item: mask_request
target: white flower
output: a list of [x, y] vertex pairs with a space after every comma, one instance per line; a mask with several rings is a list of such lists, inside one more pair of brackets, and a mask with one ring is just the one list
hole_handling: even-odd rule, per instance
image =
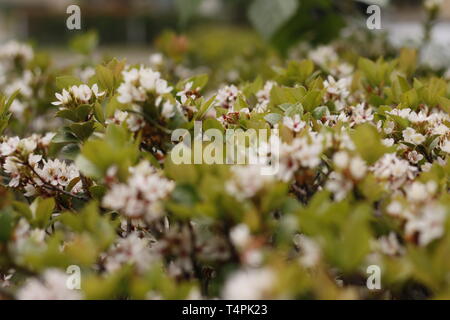
[[312, 60], [318, 65], [322, 67], [325, 67], [334, 62], [338, 60], [338, 57], [333, 47], [331, 46], [320, 46], [315, 49], [310, 51], [308, 57]]
[[376, 162], [370, 169], [378, 179], [386, 181], [391, 188], [396, 189], [403, 185], [407, 180], [412, 180], [415, 176], [417, 172], [417, 168], [410, 165], [408, 161], [399, 158], [394, 154], [386, 154]]
[[404, 249], [399, 242], [395, 233], [394, 232], [390, 232], [388, 236], [384, 236], [380, 237], [377, 241], [378, 246], [381, 252], [387, 255], [392, 256], [401, 255], [403, 254], [405, 250]]
[[421, 161], [424, 157], [423, 155], [419, 153], [415, 150], [413, 150], [407, 154], [407, 157], [410, 162], [414, 164], [416, 164]]
[[404, 140], [409, 143], [416, 145], [420, 145], [421, 144], [425, 141], [425, 137], [421, 134], [416, 132], [414, 129], [409, 127], [402, 132]]
[[21, 100], [15, 99], [11, 104], [10, 109], [9, 109], [16, 117], [21, 118], [24, 112], [27, 107], [28, 106], [20, 101]]
[[167, 100], [163, 105], [162, 107], [161, 114], [165, 119], [169, 119], [173, 117], [175, 114], [176, 109], [180, 108], [179, 107], [178, 104], [174, 104]]
[[345, 63], [340, 63], [337, 67], [332, 70], [332, 73], [341, 77], [346, 77], [351, 76], [354, 70], [354, 68], [351, 64], [344, 62]]
[[20, 141], [17, 147], [19, 149], [26, 154], [28, 154], [34, 151], [37, 147], [37, 143], [35, 139], [31, 138], [27, 138], [20, 140]]
[[361, 179], [365, 176], [367, 169], [366, 163], [359, 157], [353, 157], [350, 162], [350, 172], [352, 176], [356, 179]]
[[[79, 172], [77, 168], [72, 164], [68, 165], [63, 161], [57, 159], [53, 160], [45, 160], [42, 168], [36, 167], [35, 170], [36, 172], [43, 181], [37, 179], [36, 183], [40, 186], [44, 182], [63, 189], [75, 178], [79, 177]], [[83, 184], [79, 182], [72, 188], [72, 192], [76, 193], [80, 192]]]
[[140, 69], [133, 68], [123, 71], [122, 73], [124, 81], [117, 90], [119, 94], [117, 99], [120, 103], [125, 104], [136, 102], [143, 102], [148, 98], [148, 94], [152, 94], [156, 95], [156, 104], [158, 105], [162, 98], [161, 96], [172, 91], [172, 87], [169, 86], [166, 80], [162, 79], [160, 73], [149, 68], [145, 68], [141, 65]]
[[441, 147], [441, 150], [449, 154], [450, 154], [450, 139], [445, 140], [443, 143], [442, 142], [440, 149]]
[[292, 145], [294, 149], [293, 151], [294, 153], [293, 155], [296, 160], [299, 161], [300, 165], [304, 167], [313, 169], [319, 165], [321, 161], [320, 156], [323, 152], [322, 137], [320, 136], [310, 136], [311, 142], [305, 137], [294, 139]]
[[6, 58], [13, 59], [16, 57], [18, 57], [22, 59], [26, 62], [32, 60], [34, 55], [34, 53], [32, 47], [27, 44], [21, 43], [15, 41], [11, 41], [0, 47], [0, 58]]
[[131, 114], [126, 121], [128, 127], [130, 131], [135, 132], [139, 131], [141, 129], [145, 126], [145, 122], [143, 118], [139, 115], [135, 114]]
[[57, 106], [60, 105], [65, 105], [69, 104], [72, 100], [72, 96], [70, 94], [67, 90], [63, 89], [62, 93], [55, 93], [55, 95], [58, 101], [52, 102], [52, 104]]
[[149, 239], [139, 237], [137, 233], [131, 233], [125, 238], [121, 238], [107, 253], [105, 261], [105, 267], [108, 272], [116, 271], [126, 264], [134, 264], [139, 272], [144, 272], [149, 269], [154, 261], [156, 261], [157, 255], [151, 250]]
[[436, 189], [436, 186], [431, 184], [423, 184], [419, 182], [415, 181], [417, 182], [413, 182], [410, 186], [406, 187], [407, 197], [409, 201], [414, 202], [423, 202], [427, 200], [432, 196]]
[[255, 109], [257, 113], [261, 113], [265, 112], [269, 104], [271, 91], [273, 87], [276, 83], [272, 81], [267, 81], [264, 86], [263, 89], [259, 90], [256, 94], [256, 96], [258, 103], [255, 108]]
[[407, 236], [413, 236], [418, 234], [418, 241], [420, 246], [426, 246], [434, 240], [440, 238], [444, 233], [444, 223], [446, 219], [446, 209], [442, 206], [433, 204], [429, 204], [422, 210], [420, 215], [412, 217], [407, 223], [405, 227], [405, 231]]
[[243, 269], [232, 274], [227, 280], [222, 293], [222, 297], [227, 300], [259, 300], [270, 296], [270, 291], [275, 282], [276, 277], [273, 271], [267, 268], [261, 269]]
[[42, 160], [42, 156], [40, 155], [30, 154], [28, 158], [28, 162], [32, 167], [36, 167], [41, 160]]
[[92, 92], [96, 98], [100, 97], [104, 95], [105, 95], [106, 92], [105, 91], [101, 92], [99, 92], [99, 89], [97, 84], [94, 84], [91, 88]]
[[4, 91], [5, 94], [9, 96], [13, 94], [14, 92], [19, 90], [22, 96], [29, 98], [31, 98], [33, 93], [33, 91], [31, 87], [31, 83], [33, 79], [33, 75], [30, 70], [25, 70], [20, 78], [13, 80], [5, 86]]
[[349, 157], [348, 153], [344, 151], [339, 151], [341, 152], [337, 152], [333, 157], [333, 161], [336, 166], [341, 169], [347, 168], [349, 161]]
[[340, 201], [344, 199], [349, 191], [353, 188], [353, 182], [349, 179], [345, 178], [341, 173], [335, 172], [331, 172], [329, 176], [329, 178], [325, 186], [327, 190], [331, 191], [333, 193], [335, 202], [336, 201]]
[[157, 80], [160, 79], [160, 73], [148, 68], [141, 68], [139, 71], [139, 81], [141, 86], [145, 89], [149, 91], [151, 90], [155, 90]]
[[193, 84], [192, 80], [191, 82], [186, 83], [183, 90], [177, 93], [177, 96], [179, 96], [182, 104], [184, 104], [190, 99], [195, 99], [196, 97], [192, 88]]
[[18, 159], [13, 157], [7, 157], [3, 166], [4, 171], [9, 174], [10, 178], [11, 178], [9, 183], [8, 186], [11, 187], [18, 187], [20, 183], [20, 169], [21, 165], [18, 163]]
[[55, 137], [56, 133], [52, 132], [48, 132], [40, 139], [39, 143], [44, 147], [48, 147], [50, 144], [53, 138]]
[[83, 69], [78, 71], [78, 75], [79, 75], [81, 80], [84, 82], [89, 82], [89, 79], [95, 75], [95, 69], [91, 67], [87, 67]]
[[436, 135], [440, 135], [443, 136], [447, 134], [450, 130], [447, 126], [443, 124], [440, 124], [436, 126], [432, 129], [432, 134]]
[[129, 115], [128, 112], [120, 110], [116, 110], [114, 113], [114, 115], [111, 119], [107, 119], [106, 122], [108, 124], [113, 123], [119, 125], [123, 123], [127, 119]]
[[92, 94], [92, 90], [87, 85], [83, 84], [79, 86], [73, 86], [71, 87], [71, 91], [75, 99], [82, 103], [88, 103], [91, 98]]
[[365, 108], [365, 105], [361, 103], [356, 106], [357, 107], [352, 107], [350, 108], [352, 113], [351, 118], [352, 125], [355, 124], [359, 124], [373, 121], [374, 117], [371, 108]]
[[231, 110], [234, 110], [234, 104], [238, 97], [240, 93], [239, 89], [235, 86], [233, 85], [229, 85], [231, 86], [226, 86], [219, 90], [216, 97], [215, 101], [216, 105], [217, 105], [223, 108]]
[[169, 86], [167, 81], [162, 79], [158, 79], [156, 82], [155, 86], [155, 90], [158, 95], [163, 95], [171, 92], [173, 88]]
[[382, 140], [383, 145], [384, 145], [388, 147], [390, 147], [394, 145], [395, 140], [391, 138], [387, 138]]
[[79, 290], [72, 290], [68, 288], [66, 283], [69, 275], [61, 271], [54, 269], [49, 269], [45, 271], [41, 280], [34, 278], [27, 281], [24, 286], [19, 289], [17, 293], [17, 298], [20, 300], [79, 300], [83, 298]]
[[300, 262], [304, 267], [308, 268], [312, 268], [317, 265], [319, 261], [321, 256], [321, 252], [320, 247], [315, 240], [302, 234], [297, 234], [294, 238], [294, 242], [297, 247], [300, 251], [301, 256], [300, 258]]
[[0, 144], [0, 155], [2, 156], [6, 156], [10, 155], [15, 152], [18, 147], [20, 140], [18, 137], [11, 137], [13, 138], [9, 138], [7, 141]]
[[36, 189], [32, 184], [28, 184], [24, 187], [25, 191], [24, 196], [27, 197], [31, 197], [36, 195], [37, 193]]
[[416, 123], [425, 122], [429, 120], [429, 118], [426, 114], [425, 112], [421, 111], [418, 113], [417, 113], [413, 111], [408, 115], [408, 120], [414, 123]]
[[159, 66], [164, 62], [164, 58], [162, 54], [160, 53], [153, 53], [155, 54], [151, 54], [149, 58], [149, 61], [152, 66]]
[[386, 121], [385, 123], [384, 132], [387, 134], [391, 134], [393, 131], [395, 127], [395, 122], [391, 121]]
[[324, 81], [323, 84], [329, 95], [343, 99], [348, 97], [350, 93], [348, 90], [350, 84], [349, 79], [345, 78], [341, 79], [337, 81], [331, 76], [328, 76], [327, 80]]
[[314, 169], [322, 162], [320, 157], [323, 151], [323, 143], [324, 137], [321, 135], [312, 135], [308, 137], [295, 138], [290, 144], [282, 143], [280, 142], [278, 146], [279, 152], [279, 169], [277, 173], [277, 177], [279, 180], [287, 182], [292, 179], [294, 173], [301, 168], [307, 168]]
[[236, 247], [241, 248], [245, 247], [248, 243], [250, 239], [250, 231], [247, 225], [242, 223], [232, 228], [230, 232], [230, 237], [232, 242]]
[[291, 117], [284, 117], [283, 120], [283, 125], [295, 132], [300, 132], [306, 126], [306, 122], [302, 121], [299, 114], [295, 114], [293, 118]]
[[122, 75], [125, 83], [130, 83], [135, 82], [139, 79], [140, 75], [140, 71], [138, 69], [132, 68], [134, 69], [126, 70], [122, 71]]
[[159, 204], [159, 201], [168, 196], [175, 186], [173, 181], [169, 181], [158, 172], [147, 162], [143, 161], [135, 167], [130, 168], [131, 175], [126, 184], [124, 183], [114, 184], [110, 190], [103, 199], [103, 205], [108, 208], [119, 211], [131, 218], [143, 218], [150, 220], [157, 218], [161, 215], [162, 209]]
[[227, 192], [235, 197], [240, 200], [251, 198], [255, 195], [270, 181], [271, 181], [271, 177], [261, 174], [261, 166], [257, 165], [249, 165], [245, 166], [233, 166], [231, 169], [232, 174], [232, 178], [226, 182], [225, 187]]
[[394, 108], [393, 110], [386, 112], [389, 114], [395, 115], [400, 117], [408, 119], [411, 112], [411, 109], [409, 108], [400, 109]]
[[389, 214], [396, 216], [400, 216], [403, 210], [403, 207], [400, 202], [396, 201], [392, 201], [387, 207], [386, 209]]

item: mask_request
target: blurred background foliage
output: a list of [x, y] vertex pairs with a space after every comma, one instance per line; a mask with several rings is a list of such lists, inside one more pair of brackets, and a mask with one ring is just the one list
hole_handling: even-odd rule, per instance
[[[95, 31], [97, 35], [86, 44], [72, 42], [70, 48], [82, 54], [93, 53], [93, 48], [106, 57], [126, 58], [129, 63], [143, 62], [151, 52], [160, 52], [191, 69], [207, 66], [212, 73], [217, 70], [219, 74], [212, 79], [218, 82], [238, 80], [253, 80], [256, 76], [253, 70], [259, 70], [263, 76], [282, 59], [289, 57], [299, 58], [297, 48], [306, 45], [310, 47], [338, 41], [350, 60], [360, 54], [371, 59], [380, 56], [396, 56], [392, 46], [400, 47], [405, 45], [419, 47], [430, 35], [423, 31], [434, 23], [439, 23], [434, 41], [439, 45], [430, 49], [425, 60], [439, 69], [450, 62], [450, 57], [442, 47], [446, 42], [450, 43], [446, 20], [450, 15], [450, 2], [445, 1], [440, 14], [431, 21], [422, 6], [422, 1], [386, 0], [184, 0], [134, 0], [130, 1], [116, 0], [73, 1], [63, 0], [0, 0], [0, 43], [9, 39], [24, 40], [50, 50], [57, 58], [55, 63], [60, 67], [74, 62], [74, 57], [67, 49], [67, 43], [73, 38], [90, 30]], [[370, 30], [366, 28], [367, 8], [371, 3], [382, 6], [382, 30]], [[67, 30], [65, 23], [67, 6], [75, 3], [81, 7], [81, 30]], [[270, 62], [262, 65], [261, 60]], [[192, 70], [198, 73], [204, 70]]]
[[[201, 25], [205, 30], [210, 25], [230, 26], [254, 29], [264, 39], [274, 44], [276, 48], [284, 52], [291, 46], [300, 41], [310, 41], [314, 43], [326, 43], [338, 36], [341, 29], [352, 23], [365, 23], [366, 7], [371, 4], [380, 4], [383, 8], [383, 14], [392, 14], [391, 20], [417, 14], [421, 1], [383, 0], [241, 0], [134, 0], [130, 1], [118, 0], [71, 1], [63, 0], [0, 0], [1, 25], [0, 39], [10, 37], [32, 39], [41, 44], [62, 45], [76, 32], [68, 30], [63, 22], [67, 16], [66, 9], [69, 4], [77, 4], [81, 7], [82, 17], [82, 31], [93, 29], [98, 30], [102, 44], [119, 44], [124, 43], [144, 45], [149, 44], [164, 30], [170, 29], [182, 34]], [[239, 37], [239, 31], [234, 35]]]

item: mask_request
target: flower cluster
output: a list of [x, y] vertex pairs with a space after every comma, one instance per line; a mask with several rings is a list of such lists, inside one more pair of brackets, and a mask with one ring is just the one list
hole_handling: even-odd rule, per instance
[[[128, 178], [127, 183], [121, 183], [113, 184], [108, 192], [103, 199], [103, 206], [122, 212], [126, 216], [133, 219], [143, 219], [147, 221], [151, 221], [161, 217], [163, 210], [161, 201], [170, 194], [174, 187], [174, 183], [165, 178], [154, 168], [147, 162], [143, 161], [134, 167], [130, 168], [130, 172], [131, 176]], [[114, 167], [110, 170], [110, 176], [114, 176]]]
[[53, 105], [58, 106], [62, 108], [70, 108], [84, 104], [91, 104], [97, 101], [101, 97], [106, 93], [104, 92], [100, 92], [97, 84], [95, 84], [90, 87], [87, 85], [83, 84], [78, 86], [71, 86], [68, 90], [64, 89], [61, 93], [54, 93], [58, 101], [52, 102]]
[[43, 280], [35, 279], [30, 279], [19, 291], [17, 294], [19, 300], [79, 300], [83, 297], [78, 290], [72, 290], [68, 288], [66, 284], [68, 280], [69, 275], [57, 269], [48, 269], [43, 275]]
[[[346, 48], [320, 47], [249, 80], [242, 71], [224, 70], [233, 80], [220, 84], [177, 63], [162, 55], [152, 55], [149, 66], [128, 66], [114, 59], [101, 65], [76, 65], [62, 80], [73, 83], [55, 94], [62, 124], [53, 134], [32, 126], [24, 128], [9, 116], [23, 100], [50, 107], [54, 93], [36, 80], [39, 72], [26, 69], [33, 56], [28, 47], [16, 44], [0, 48], [0, 81], [0, 90], [10, 97], [13, 89], [22, 89], [8, 111], [7, 98], [0, 96], [0, 170], [2, 177], [0, 188], [0, 240], [5, 258], [0, 261], [0, 297], [60, 299], [185, 299], [190, 298], [259, 299], [412, 298], [419, 293], [426, 298], [444, 297], [449, 292], [450, 280], [444, 271], [450, 268], [444, 253], [448, 251], [450, 203], [449, 190], [450, 127], [448, 82], [420, 67], [417, 78], [409, 55], [401, 54], [398, 60], [368, 59], [346, 53]], [[214, 154], [226, 163], [176, 163], [177, 143], [197, 138], [199, 123], [205, 136], [191, 147], [207, 152], [216, 146], [225, 147]], [[373, 293], [365, 287], [366, 267], [372, 263], [383, 267], [384, 280], [382, 290]], [[72, 264], [80, 265], [85, 276], [81, 291], [67, 291], [64, 268]], [[255, 133], [264, 133], [267, 139], [254, 146]], [[210, 128], [225, 139], [205, 135]], [[44, 122], [55, 118], [43, 112]], [[185, 134], [172, 141], [181, 128]], [[35, 92], [44, 92], [39, 102]], [[244, 161], [229, 162], [236, 156]], [[188, 71], [187, 79], [178, 78]]]
[[157, 104], [159, 104], [163, 95], [171, 92], [173, 88], [169, 86], [166, 80], [162, 79], [160, 73], [148, 68], [141, 66], [139, 69], [135, 68], [130, 68], [122, 72], [123, 78], [123, 82], [118, 89], [118, 101], [123, 104], [128, 104], [133, 103], [138, 104], [147, 100], [152, 94]]
[[78, 180], [72, 187], [73, 193], [78, 193], [82, 191], [82, 185], [80, 181], [80, 173], [74, 164], [69, 164], [58, 159], [44, 159], [54, 133], [49, 133], [44, 136], [34, 135], [28, 138], [22, 139], [15, 137], [10, 138], [0, 144], [0, 159], [3, 163], [3, 169], [9, 178], [8, 186], [14, 188], [24, 191], [24, 195], [28, 197], [34, 196], [39, 194], [44, 195], [50, 195], [65, 191], [68, 185], [73, 181]]
[[0, 46], [0, 91], [5, 93], [7, 95], [11, 95], [18, 90], [20, 90], [20, 99], [16, 99], [11, 106], [10, 110], [16, 117], [21, 118], [29, 105], [28, 99], [32, 98], [33, 92], [33, 84], [35, 80], [35, 76], [31, 70], [27, 69], [27, 64], [34, 58], [34, 52], [30, 45], [13, 41], [12, 41]]

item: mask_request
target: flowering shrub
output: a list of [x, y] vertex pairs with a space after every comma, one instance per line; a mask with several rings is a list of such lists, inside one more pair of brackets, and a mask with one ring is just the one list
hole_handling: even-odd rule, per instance
[[[449, 210], [450, 96], [449, 83], [416, 65], [415, 51], [404, 49], [397, 58], [372, 60], [336, 52], [333, 47], [321, 47], [308, 53], [310, 59], [293, 59], [252, 80], [236, 78], [225, 84], [208, 83], [208, 74], [197, 74], [179, 80], [171, 58], [153, 55], [149, 65], [130, 65], [115, 59], [92, 66], [85, 65], [63, 70], [50, 68], [41, 54], [24, 44], [10, 43], [0, 47], [0, 160], [2, 179], [0, 190], [0, 297], [23, 299], [172, 299], [217, 298], [233, 299], [450, 298], [449, 260], [450, 238]], [[175, 164], [171, 155], [176, 145], [170, 135], [180, 127], [193, 133], [196, 121], [204, 130], [212, 128], [224, 133], [226, 129], [267, 129], [280, 150], [279, 167], [274, 175], [262, 175], [257, 164]], [[382, 287], [372, 291], [366, 286], [367, 266], [380, 266]], [[66, 268], [75, 265], [81, 269], [81, 287], [73, 290], [66, 285]]]

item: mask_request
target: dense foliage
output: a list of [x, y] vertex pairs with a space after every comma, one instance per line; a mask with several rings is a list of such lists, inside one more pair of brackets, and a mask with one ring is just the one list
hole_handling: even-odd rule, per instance
[[[360, 56], [366, 48], [354, 49], [354, 40], [325, 47], [293, 49], [286, 61], [250, 34], [242, 33], [241, 38], [225, 30], [211, 30], [211, 39], [199, 33], [188, 39], [167, 32], [158, 39], [157, 46], [164, 54], [152, 54], [148, 62], [134, 66], [118, 59], [106, 59], [93, 66], [89, 55], [97, 43], [94, 32], [75, 39], [70, 46], [87, 56], [79, 64], [63, 69], [52, 66], [51, 57], [24, 44], [13, 42], [0, 46], [0, 160], [2, 179], [0, 190], [0, 297], [24, 299], [156, 299], [217, 298], [357, 299], [450, 298], [450, 258], [449, 182], [450, 124], [450, 82], [418, 63], [416, 50], [406, 48], [391, 58], [368, 59]], [[280, 147], [280, 169], [275, 176], [261, 176], [259, 165], [175, 164], [170, 155], [175, 143], [171, 141], [171, 132], [182, 127], [193, 133], [195, 121], [201, 121], [203, 129], [269, 129]], [[66, 287], [66, 269], [73, 265], [81, 267], [81, 290], [71, 290]], [[382, 282], [379, 291], [366, 288], [368, 265], [380, 266]], [[230, 38], [241, 46], [225, 46], [223, 40]]]

